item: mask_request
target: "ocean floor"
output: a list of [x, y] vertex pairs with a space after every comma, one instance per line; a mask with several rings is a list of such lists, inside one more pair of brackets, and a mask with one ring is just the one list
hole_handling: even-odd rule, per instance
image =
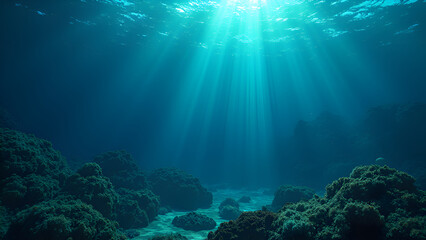
[[251, 190], [220, 189], [213, 192], [213, 202], [211, 207], [207, 209], [198, 209], [196, 212], [207, 215], [215, 220], [217, 224], [215, 229], [202, 231], [190, 231], [179, 228], [172, 225], [172, 221], [174, 217], [186, 214], [187, 212], [174, 211], [166, 214], [157, 216], [156, 220], [151, 223], [146, 228], [138, 229], [140, 235], [133, 239], [149, 239], [149, 238], [159, 234], [165, 234], [173, 232], [179, 233], [191, 240], [205, 240], [209, 232], [217, 229], [221, 223], [227, 221], [221, 218], [220, 217], [218, 208], [221, 202], [227, 198], [232, 198], [238, 201], [243, 196], [248, 196], [252, 199], [250, 203], [240, 203], [240, 211], [251, 211], [260, 210], [263, 206], [271, 204], [274, 196], [265, 189]]

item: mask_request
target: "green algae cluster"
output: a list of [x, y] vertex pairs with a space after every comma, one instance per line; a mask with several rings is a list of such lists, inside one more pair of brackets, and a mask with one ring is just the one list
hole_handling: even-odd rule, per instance
[[[357, 239], [426, 239], [426, 231], [424, 223], [426, 210], [426, 196], [425, 192], [416, 188], [414, 184], [415, 179], [406, 173], [384, 166], [371, 165], [354, 168], [349, 177], [341, 178], [326, 187], [326, 195], [322, 198], [317, 196], [310, 200], [287, 205], [280, 210], [278, 218], [274, 223], [275, 230], [270, 239], [276, 240], [283, 239], [317, 240], [336, 239], [344, 240]], [[407, 225], [407, 222], [415, 223]]]
[[[154, 181], [150, 183], [144, 173], [138, 169], [136, 163], [130, 154], [124, 151], [109, 152], [96, 156], [93, 162], [86, 163], [74, 173], [69, 169], [64, 158], [58, 151], [54, 150], [51, 143], [32, 135], [9, 129], [0, 128], [0, 239], [4, 240], [21, 239], [48, 239], [115, 240], [127, 238], [122, 232], [129, 229], [146, 227], [158, 214], [160, 206], [160, 198], [153, 190], [167, 195], [169, 190], [172, 196], [185, 196], [184, 200], [194, 207], [206, 206], [211, 203], [211, 194], [204, 189], [196, 178], [180, 170], [173, 170], [170, 174], [159, 169], [149, 176]], [[175, 186], [172, 190], [166, 187], [170, 185]]]
[[[311, 200], [287, 204], [277, 213], [262, 211], [242, 214], [237, 220], [221, 224], [217, 231], [209, 234], [208, 239], [215, 240], [236, 239], [303, 240], [395, 240], [399, 239], [420, 240], [426, 239], [426, 192], [416, 188], [414, 178], [406, 173], [385, 166], [371, 165], [354, 168], [350, 176], [338, 179], [326, 187], [326, 193], [324, 197], [315, 196]], [[266, 221], [266, 215], [270, 220]]]

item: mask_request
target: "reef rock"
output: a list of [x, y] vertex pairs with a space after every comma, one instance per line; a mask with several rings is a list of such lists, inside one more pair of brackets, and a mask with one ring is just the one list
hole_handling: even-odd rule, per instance
[[0, 205], [0, 239], [4, 239], [3, 238], [7, 231], [10, 223], [10, 215], [5, 207], [4, 207]]
[[165, 206], [169, 206], [174, 209], [185, 210], [194, 210], [198, 208], [208, 208], [212, 202], [212, 194], [202, 187], [198, 179], [189, 174], [175, 168], [162, 168], [154, 171], [150, 174], [148, 179], [152, 187], [153, 192], [159, 196], [161, 200], [161, 205]]
[[243, 203], [250, 203], [251, 202], [251, 198], [248, 196], [242, 196], [238, 201], [238, 202]]
[[26, 205], [32, 205], [39, 202], [53, 198], [58, 192], [69, 172], [64, 159], [59, 152], [53, 149], [51, 143], [45, 140], [39, 139], [34, 136], [13, 130], [0, 128], [0, 188], [1, 190], [0, 199], [3, 205], [12, 208], [20, 208]]
[[198, 231], [203, 230], [209, 230], [215, 228], [216, 224], [216, 223], [212, 218], [208, 217], [205, 215], [199, 214], [195, 212], [191, 212], [187, 214], [182, 216], [178, 216], [173, 219], [172, 223], [174, 226], [182, 228], [186, 230]]
[[241, 213], [241, 212], [239, 209], [239, 204], [235, 200], [231, 198], [228, 198], [221, 202], [221, 203], [219, 207], [219, 214], [221, 218], [228, 220], [233, 220], [239, 217]]
[[115, 191], [112, 184], [108, 178], [103, 176], [101, 167], [95, 163], [87, 163], [82, 167], [78, 171], [67, 179], [63, 189], [65, 192], [74, 196], [86, 203], [92, 205], [94, 209], [98, 211], [108, 218], [112, 218], [118, 201], [118, 195]]
[[159, 209], [159, 205], [160, 205], [158, 197], [149, 190], [147, 189], [138, 190], [134, 190], [123, 188], [121, 188], [116, 191], [119, 193], [119, 202], [117, 207], [116, 220], [120, 223], [120, 227], [122, 227], [126, 229], [131, 228], [136, 228], [145, 227], [157, 216]]
[[284, 206], [274, 224], [277, 233], [271, 240], [285, 239], [322, 240], [337, 239], [341, 240], [362, 239], [386, 239], [426, 239], [426, 230], [424, 226], [426, 209], [426, 196], [424, 191], [417, 190], [414, 184], [415, 179], [407, 174], [388, 167], [374, 165], [355, 168], [349, 177], [341, 178], [327, 186], [325, 198], [316, 197], [308, 201], [291, 204]]
[[[414, 178], [403, 172], [384, 166], [373, 165], [355, 168], [349, 177], [341, 178], [327, 186], [325, 198], [316, 196], [309, 200], [286, 204], [277, 215], [269, 212], [244, 212], [237, 220], [221, 224], [217, 231], [209, 233], [208, 239], [258, 239], [281, 240], [393, 240], [399, 239], [420, 240], [426, 239], [426, 193], [416, 188], [414, 184]], [[256, 215], [262, 215], [268, 214], [272, 216], [269, 221], [257, 221]]]
[[313, 197], [314, 193], [315, 192], [311, 189], [306, 187], [297, 186], [285, 185], [281, 185], [275, 193], [273, 201], [271, 206], [272, 210], [276, 211], [278, 210], [283, 206], [288, 203], [292, 203], [297, 202], [301, 200], [307, 200]]
[[103, 217], [101, 213], [93, 209], [91, 205], [86, 204], [79, 200], [74, 200], [67, 198], [61, 198], [42, 202], [20, 212], [14, 217], [6, 234], [4, 239], [9, 240], [32, 239], [36, 240], [55, 239], [62, 240], [71, 239], [90, 240], [94, 239], [99, 240], [117, 240], [126, 239], [124, 235], [117, 230], [117, 224]]
[[276, 218], [277, 217], [275, 213], [267, 211], [257, 211], [253, 212], [243, 212], [235, 221], [231, 221], [222, 223], [217, 230], [218, 231], [208, 233], [208, 240], [222, 240], [226, 239], [239, 240], [249, 240], [268, 239], [269, 232], [273, 230], [272, 225]]
[[99, 155], [94, 158], [94, 162], [98, 163], [101, 167], [104, 175], [108, 177], [116, 188], [126, 188], [136, 190], [147, 188], [147, 183], [146, 176], [142, 172], [138, 170], [136, 163], [131, 155], [125, 151], [113, 151], [105, 153]]

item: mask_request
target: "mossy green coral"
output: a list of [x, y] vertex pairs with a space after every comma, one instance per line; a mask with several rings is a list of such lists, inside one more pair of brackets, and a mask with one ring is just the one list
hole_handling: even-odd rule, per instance
[[104, 218], [101, 213], [93, 209], [91, 205], [86, 204], [79, 200], [76, 200], [65, 197], [59, 198], [42, 202], [20, 212], [13, 218], [10, 227], [5, 236], [5, 240], [22, 239], [56, 239], [60, 240], [75, 239], [87, 240], [91, 239], [98, 240], [122, 240], [126, 237], [117, 230], [117, 223]]

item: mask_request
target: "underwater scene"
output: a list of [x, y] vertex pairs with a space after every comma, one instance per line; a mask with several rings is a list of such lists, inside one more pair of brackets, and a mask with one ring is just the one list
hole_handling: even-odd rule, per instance
[[426, 240], [426, 0], [0, 0], [0, 240], [356, 240]]

